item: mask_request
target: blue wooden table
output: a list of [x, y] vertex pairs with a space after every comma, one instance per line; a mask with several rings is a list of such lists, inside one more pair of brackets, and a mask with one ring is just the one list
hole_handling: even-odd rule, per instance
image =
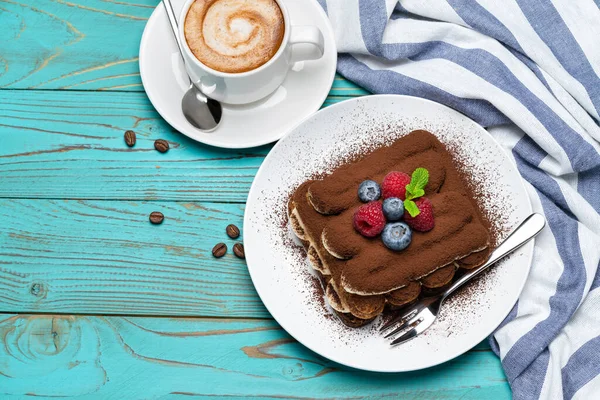
[[[138, 68], [138, 48], [144, 25], [159, 0], [0, 0], [0, 313], [0, 399], [32, 396], [106, 399], [217, 397], [240, 398], [293, 398], [384, 397], [411, 399], [510, 399], [510, 390], [498, 360], [485, 342], [464, 355], [441, 366], [418, 372], [392, 375], [361, 372], [332, 363], [298, 344], [271, 319], [255, 292], [243, 261], [230, 254], [218, 260], [211, 256], [212, 245], [226, 240], [225, 225], [232, 223], [242, 226], [245, 200], [253, 177], [271, 146], [248, 150], [229, 151], [203, 146], [174, 131], [156, 113], [143, 91]], [[368, 93], [337, 76], [326, 105]], [[126, 148], [122, 134], [130, 128], [138, 134], [137, 146]], [[153, 149], [154, 139], [168, 139], [172, 150], [162, 155]], [[167, 220], [156, 227], [147, 222], [150, 211], [163, 211]]]

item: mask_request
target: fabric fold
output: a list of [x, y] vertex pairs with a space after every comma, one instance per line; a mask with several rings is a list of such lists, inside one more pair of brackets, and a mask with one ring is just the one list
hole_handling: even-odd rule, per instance
[[429, 0], [319, 0], [332, 22], [340, 55], [338, 65], [339, 73], [374, 93], [390, 93], [417, 96], [439, 102], [460, 111], [484, 126], [512, 156], [527, 185], [534, 211], [544, 213], [549, 225], [536, 241], [532, 269], [524, 290], [513, 310], [490, 338], [492, 347], [499, 356], [516, 399], [583, 399], [600, 389], [600, 275], [598, 271], [600, 260], [600, 70], [600, 9], [593, 0], [575, 0], [567, 3], [548, 0]]

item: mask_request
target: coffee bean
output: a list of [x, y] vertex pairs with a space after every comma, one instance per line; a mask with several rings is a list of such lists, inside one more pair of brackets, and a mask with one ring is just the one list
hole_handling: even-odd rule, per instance
[[245, 253], [243, 244], [237, 243], [233, 246], [233, 251], [235, 255], [239, 258], [244, 259], [245, 257]]
[[154, 146], [156, 150], [162, 153], [165, 153], [169, 150], [169, 146], [168, 142], [162, 139], [159, 139], [154, 142]]
[[160, 224], [162, 223], [164, 219], [164, 215], [160, 212], [155, 211], [150, 214], [149, 219], [152, 224]]
[[133, 147], [136, 143], [136, 136], [135, 132], [131, 130], [127, 130], [124, 135], [124, 138], [126, 143], [128, 147]]
[[232, 224], [231, 224], [226, 227], [226, 232], [229, 237], [233, 239], [235, 239], [239, 237], [240, 233], [239, 228], [236, 226]]
[[212, 250], [212, 255], [217, 258], [223, 257], [226, 253], [227, 252], [227, 248], [226, 244], [222, 243], [217, 243]]

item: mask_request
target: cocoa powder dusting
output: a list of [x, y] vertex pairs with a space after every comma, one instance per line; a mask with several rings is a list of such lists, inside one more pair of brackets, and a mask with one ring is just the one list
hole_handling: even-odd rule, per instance
[[[324, 260], [332, 272], [333, 277], [352, 293], [381, 294], [400, 288], [449, 264], [472, 253], [485, 250], [490, 242], [489, 231], [484, 223], [482, 215], [467, 184], [455, 166], [453, 159], [442, 143], [431, 133], [421, 130], [415, 131], [396, 141], [389, 146], [380, 148], [352, 163], [341, 166], [328, 176], [311, 183], [306, 187], [301, 186], [294, 198], [300, 218], [313, 246], [322, 238], [327, 241], [327, 250], [335, 254], [342, 254], [351, 259], [341, 262]], [[387, 249], [379, 238], [366, 238], [353, 229], [352, 220], [355, 210], [362, 204], [357, 196], [357, 187], [365, 178], [381, 182], [386, 174], [392, 171], [401, 171], [410, 175], [419, 166], [430, 171], [430, 180], [426, 188], [426, 196], [432, 200], [435, 218], [435, 228], [428, 232], [413, 232], [412, 242], [406, 250], [398, 252]], [[307, 189], [308, 200], [302, 199]], [[309, 202], [308, 206], [302, 207], [301, 202]]]
[[[308, 265], [306, 251], [290, 230], [287, 212], [288, 200], [299, 185], [307, 179], [322, 179], [339, 167], [345, 164], [362, 160], [376, 149], [389, 145], [391, 139], [406, 137], [407, 128], [398, 123], [385, 126], [379, 124], [375, 117], [369, 135], [350, 133], [351, 138], [360, 137], [344, 144], [343, 150], [333, 149], [325, 156], [315, 156], [305, 165], [307, 161], [289, 160], [290, 165], [294, 165], [295, 171], [303, 171], [302, 175], [293, 174], [283, 187], [275, 188], [267, 193], [261, 191], [261, 197], [273, 212], [266, 218], [271, 226], [277, 227], [274, 240], [286, 249], [284, 255], [290, 264], [283, 269], [288, 270], [300, 291], [305, 294], [307, 316], [311, 315], [311, 321], [325, 326], [340, 341], [333, 346], [359, 346], [363, 339], [375, 335], [380, 319], [362, 328], [348, 328], [340, 322], [326, 302], [322, 284]], [[474, 157], [466, 153], [462, 145], [468, 134], [456, 134], [456, 128], [450, 126], [446, 129], [438, 127], [430, 127], [442, 141], [457, 177], [463, 185], [462, 192], [476, 211], [479, 222], [488, 233], [490, 246], [495, 246], [504, 235], [511, 229], [515, 222], [507, 223], [511, 210], [510, 202], [502, 197], [502, 190], [490, 190], [490, 185], [495, 185], [497, 172], [485, 162], [476, 162]], [[442, 336], [447, 337], [458, 331], [464, 331], [480, 312], [480, 306], [486, 306], [485, 291], [497, 284], [495, 276], [497, 269], [491, 269], [476, 281], [448, 300], [439, 319], [438, 329], [433, 328], [424, 334], [425, 337], [438, 336], [437, 330], [443, 329]], [[431, 184], [427, 188], [428, 193], [442, 193], [450, 188], [445, 180], [437, 192], [435, 188], [438, 174], [434, 163]], [[339, 203], [322, 202], [323, 207], [343, 207], [346, 194], [342, 189]], [[302, 144], [304, 150], [313, 153], [311, 141]], [[323, 199], [315, 190], [315, 202], [318, 206]], [[321, 321], [315, 321], [311, 309], [323, 317]], [[381, 176], [374, 175], [368, 177], [381, 182]], [[428, 121], [422, 121], [421, 126], [428, 129]], [[280, 270], [282, 266], [274, 265], [273, 270]], [[429, 285], [436, 286], [435, 282], [428, 281]], [[385, 311], [384, 319], [391, 314]], [[465, 263], [472, 260], [465, 256]], [[278, 191], [278, 198], [272, 195]], [[320, 162], [311, 161], [316, 157]], [[478, 158], [486, 158], [481, 153]], [[386, 310], [394, 308], [386, 306]]]

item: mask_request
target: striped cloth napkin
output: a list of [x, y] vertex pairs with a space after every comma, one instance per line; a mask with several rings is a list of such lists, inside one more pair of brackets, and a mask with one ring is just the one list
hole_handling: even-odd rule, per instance
[[600, 77], [600, 0], [319, 0], [331, 20], [340, 54], [338, 70], [342, 75], [373, 92], [403, 94], [427, 98], [447, 105], [465, 114], [485, 127], [510, 153], [524, 179], [535, 211], [545, 214], [549, 226], [537, 238], [532, 269], [524, 290], [510, 314], [490, 338], [493, 349], [499, 355], [515, 399], [600, 399], [600, 275], [598, 271], [600, 256]]

